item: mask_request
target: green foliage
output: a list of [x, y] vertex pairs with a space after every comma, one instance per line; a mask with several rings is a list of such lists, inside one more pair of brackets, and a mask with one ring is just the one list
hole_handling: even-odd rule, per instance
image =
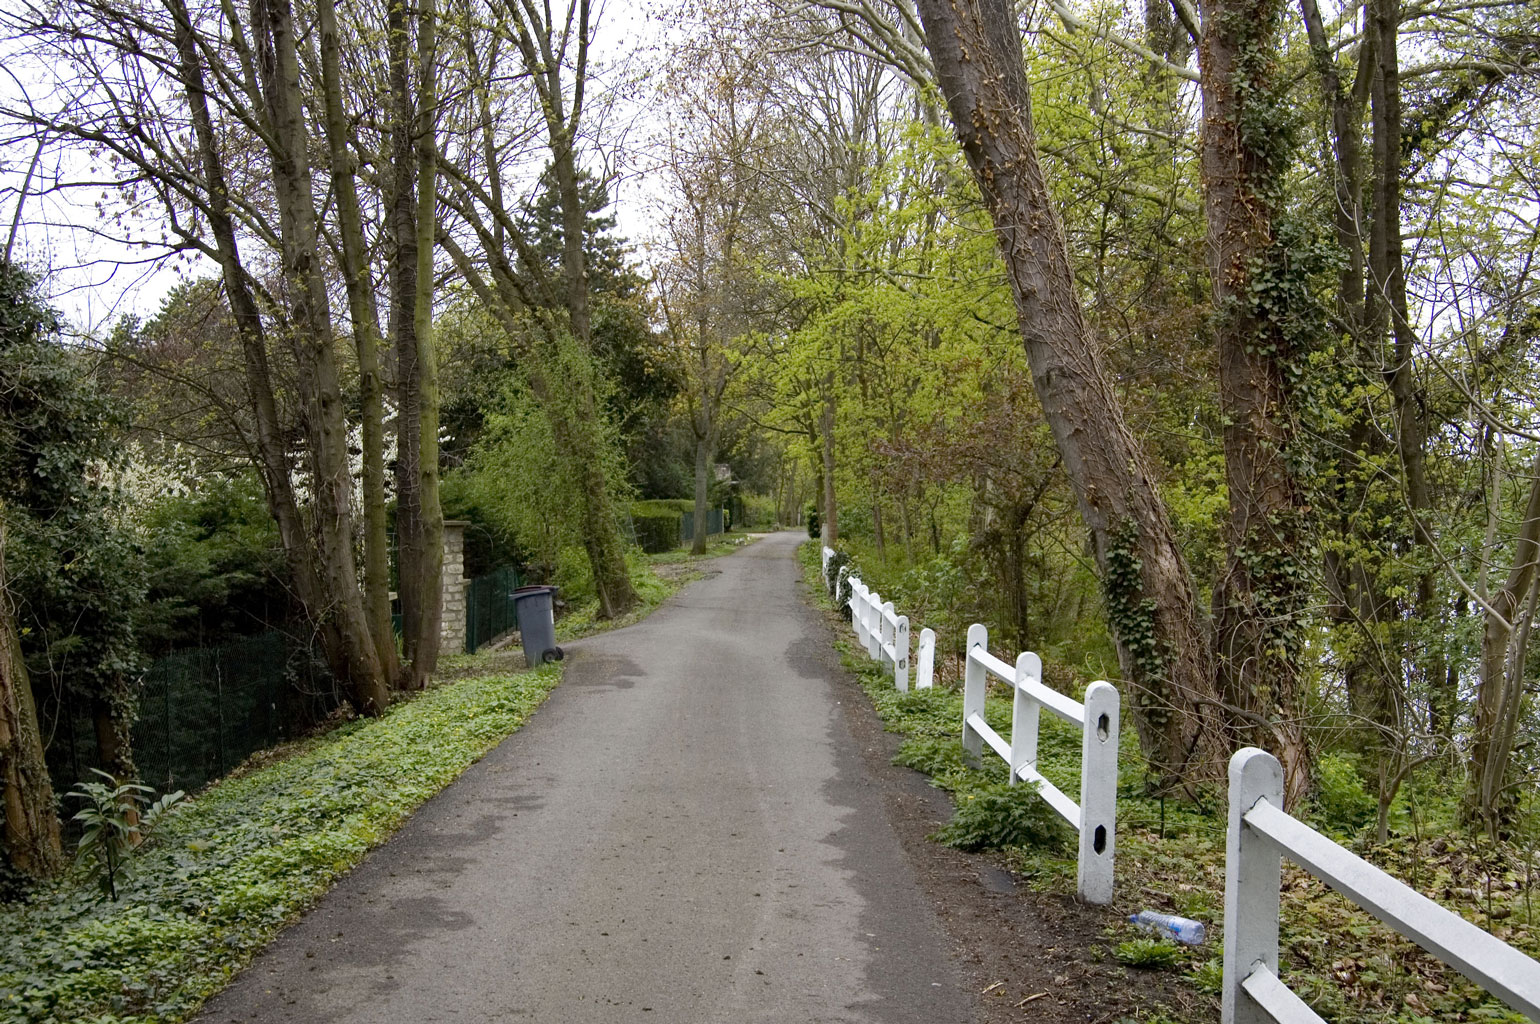
[[1368, 792], [1355, 760], [1339, 754], [1329, 753], [1317, 759], [1315, 775], [1316, 789], [1312, 800], [1311, 817], [1319, 827], [1350, 840], [1375, 819], [1378, 807], [1376, 798]]
[[99, 900], [90, 886], [65, 883], [38, 891], [30, 902], [0, 908], [0, 1023], [69, 1024], [78, 1021], [173, 1024], [185, 1020], [281, 929], [400, 825], [412, 811], [525, 721], [559, 679], [556, 665], [520, 675], [475, 678], [429, 690], [411, 702], [393, 706], [382, 719], [352, 722], [328, 736], [301, 744], [282, 759], [227, 778], [161, 822], [156, 845], [137, 855], [136, 881], [115, 904]]
[[1019, 782], [1014, 785], [999, 783], [980, 785], [957, 790], [954, 817], [933, 836], [938, 842], [966, 851], [1022, 847], [1062, 850], [1068, 843], [1066, 827], [1055, 811], [1043, 800], [1035, 785]]
[[[624, 468], [614, 431], [608, 421], [580, 423], [575, 409], [567, 408], [571, 396], [539, 402], [526, 384], [512, 379], [505, 386], [495, 409], [487, 414], [484, 431], [465, 467], [446, 476], [446, 489], [467, 505], [474, 505], [496, 542], [522, 550], [531, 579], [554, 581], [563, 587], [566, 600], [581, 599], [592, 590], [591, 569], [585, 565], [581, 517], [583, 505], [578, 468], [560, 453], [575, 448], [557, 444], [557, 430], [582, 432], [584, 443], [575, 447], [602, 462], [611, 490], [609, 501], [613, 509], [627, 499]], [[592, 370], [566, 341], [561, 360], [546, 367], [554, 386], [581, 377], [594, 383]]]
[[635, 531], [636, 542], [643, 552], [651, 554], [669, 551], [680, 546], [682, 530], [682, 515], [676, 512], [650, 513], [639, 511], [635, 502], [631, 516]]
[[1221, 957], [1212, 957], [1199, 964], [1189, 973], [1189, 977], [1198, 990], [1208, 995], [1216, 996], [1221, 994], [1223, 981], [1223, 962]]
[[[120, 463], [117, 407], [97, 386], [83, 354], [60, 343], [58, 316], [40, 302], [33, 278], [13, 264], [0, 262], [0, 515], [4, 515], [6, 584], [15, 607], [24, 655], [38, 692], [58, 694], [64, 701], [101, 701], [122, 726], [132, 719], [132, 678], [142, 662], [134, 631], [134, 610], [144, 595], [143, 561], [112, 483], [112, 472]], [[132, 765], [121, 762], [113, 770], [128, 770]]]
[[817, 506], [810, 504], [805, 509], [806, 528], [809, 539], [819, 540], [822, 523], [820, 513]]
[[1158, 678], [1164, 666], [1164, 659], [1159, 649], [1154, 623], [1155, 605], [1154, 599], [1143, 597], [1142, 563], [1137, 555], [1137, 526], [1131, 521], [1123, 521], [1113, 533], [1106, 557], [1106, 569], [1104, 586], [1109, 620], [1120, 645], [1129, 651], [1132, 659], [1146, 678]]
[[68, 796], [82, 801], [84, 805], [72, 818], [82, 826], [77, 848], [76, 866], [95, 876], [99, 887], [115, 903], [118, 899], [118, 881], [127, 875], [132, 856], [150, 837], [162, 817], [183, 799], [184, 793], [180, 790], [150, 802], [152, 788], [134, 783], [120, 783], [109, 774], [92, 769], [104, 782], [82, 781]]
[[1118, 943], [1112, 947], [1112, 956], [1121, 963], [1141, 969], [1166, 969], [1181, 963], [1186, 957], [1185, 951], [1175, 943], [1165, 939], [1149, 937], [1136, 937]]
[[926, 736], [908, 738], [903, 742], [894, 758], [893, 763], [908, 767], [933, 777], [938, 785], [947, 788], [946, 781], [965, 776], [971, 768], [965, 749], [959, 740]]
[[136, 630], [143, 648], [152, 655], [194, 646], [207, 646], [268, 629], [287, 620], [290, 609], [285, 560], [278, 532], [255, 473], [233, 476], [211, 474], [201, 477], [190, 491], [160, 497], [138, 510], [137, 521], [145, 552], [147, 589], [144, 604], [137, 610]]

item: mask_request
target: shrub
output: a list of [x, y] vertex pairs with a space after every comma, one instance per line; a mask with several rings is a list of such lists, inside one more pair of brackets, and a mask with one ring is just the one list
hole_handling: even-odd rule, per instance
[[935, 834], [934, 839], [949, 846], [969, 852], [1008, 847], [1033, 847], [1060, 850], [1067, 847], [1066, 827], [1053, 809], [1042, 799], [1035, 786], [1025, 783], [1010, 784], [996, 783], [958, 791], [956, 807], [952, 820]]
[[1376, 798], [1369, 793], [1353, 759], [1337, 754], [1326, 754], [1319, 759], [1316, 771], [1317, 790], [1313, 802], [1311, 817], [1326, 830], [1349, 836], [1354, 835], [1373, 820], [1378, 808]]
[[820, 537], [821, 531], [821, 520], [820, 513], [815, 505], [807, 505], [806, 514], [807, 529], [809, 538], [816, 540]]
[[638, 546], [646, 553], [653, 554], [671, 551], [682, 544], [682, 517], [680, 513], [671, 511], [655, 512], [642, 511], [638, 506], [633, 506], [632, 517]]
[[[849, 555], [843, 552], [836, 551], [831, 557], [826, 570], [826, 584], [830, 597], [836, 600], [836, 604], [842, 606], [843, 603], [838, 601], [838, 593], [842, 579], [841, 574], [843, 570], [854, 570]], [[849, 571], [844, 575], [848, 577]]]

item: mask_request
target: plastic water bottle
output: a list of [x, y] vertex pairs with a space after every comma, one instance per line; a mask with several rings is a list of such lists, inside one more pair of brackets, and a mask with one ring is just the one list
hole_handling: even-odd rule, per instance
[[1178, 916], [1161, 913], [1146, 909], [1129, 917], [1129, 921], [1141, 927], [1154, 931], [1163, 936], [1185, 944], [1194, 945], [1202, 944], [1206, 936], [1206, 929], [1202, 922]]

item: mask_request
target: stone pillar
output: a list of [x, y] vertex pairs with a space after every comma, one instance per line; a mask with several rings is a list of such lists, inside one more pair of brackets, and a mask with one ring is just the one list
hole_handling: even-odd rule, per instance
[[441, 607], [440, 654], [452, 655], [464, 653], [467, 630], [467, 585], [464, 572], [464, 548], [465, 530], [471, 523], [461, 520], [445, 520], [443, 526], [442, 602]]

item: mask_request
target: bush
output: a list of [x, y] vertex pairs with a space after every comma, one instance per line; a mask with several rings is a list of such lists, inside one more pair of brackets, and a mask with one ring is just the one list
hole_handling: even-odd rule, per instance
[[839, 592], [841, 581], [841, 571], [848, 569], [853, 571], [854, 567], [848, 554], [836, 550], [831, 557], [826, 570], [826, 584], [830, 597], [835, 600], [837, 606], [842, 607], [847, 602], [839, 601]]
[[682, 517], [680, 513], [671, 511], [655, 512], [642, 511], [638, 502], [632, 509], [632, 521], [635, 529], [636, 543], [646, 553], [653, 554], [671, 551], [682, 544]]
[[958, 791], [956, 807], [952, 820], [934, 835], [936, 841], [969, 852], [1010, 847], [1029, 847], [1062, 850], [1067, 848], [1067, 829], [1055, 811], [1044, 801], [1034, 785], [1018, 781], [1015, 785], [996, 783]]
[[1373, 821], [1378, 809], [1377, 799], [1369, 793], [1353, 759], [1337, 754], [1325, 754], [1318, 760], [1316, 772], [1317, 789], [1312, 805], [1312, 819], [1326, 830], [1351, 837]]
[[808, 535], [810, 539], [818, 540], [821, 534], [821, 516], [816, 506], [809, 504], [806, 509], [806, 518]]

